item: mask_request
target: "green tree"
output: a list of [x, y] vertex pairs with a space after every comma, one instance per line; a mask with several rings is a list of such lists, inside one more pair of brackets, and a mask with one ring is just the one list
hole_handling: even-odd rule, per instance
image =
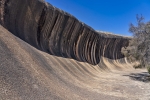
[[140, 16], [137, 15], [137, 24], [136, 26], [132, 24], [130, 24], [130, 26], [129, 31], [133, 34], [133, 38], [130, 40], [129, 45], [128, 47], [122, 48], [122, 53], [127, 57], [129, 61], [134, 62], [132, 61], [137, 61], [140, 63], [137, 65], [133, 67], [137, 67], [140, 68], [145, 67], [147, 68], [149, 73], [150, 73], [150, 22], [144, 22], [144, 19], [142, 15]]

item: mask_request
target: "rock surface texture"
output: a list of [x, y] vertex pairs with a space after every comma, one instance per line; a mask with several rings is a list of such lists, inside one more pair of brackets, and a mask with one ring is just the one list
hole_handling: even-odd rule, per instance
[[0, 69], [0, 100], [150, 100], [150, 86], [149, 81], [145, 80], [148, 76], [144, 69], [137, 70], [133, 69], [132, 65], [126, 61], [126, 60], [120, 52], [121, 48], [128, 45], [129, 38], [110, 34], [106, 34], [102, 32], [96, 32], [90, 27], [84, 24], [71, 15], [47, 3], [42, 0], [0, 0]]
[[132, 68], [130, 64], [123, 62], [120, 60], [113, 60], [102, 58], [100, 63], [94, 66], [90, 64], [84, 62], [80, 62], [72, 59], [54, 56], [48, 54], [36, 49], [30, 45], [16, 37], [11, 33], [1, 26], [0, 27], [0, 100], [150, 100], [150, 86], [149, 82], [143, 82], [143, 77], [146, 73], [145, 70], [136, 70]]
[[92, 28], [81, 22], [73, 16], [41, 0], [1, 0], [1, 8], [0, 6], [1, 11], [0, 18], [1, 18], [0, 23], [7, 29], [12, 33], [23, 40], [35, 47], [41, 50], [53, 55], [67, 58], [71, 58], [82, 62], [87, 62], [93, 65], [95, 65], [99, 63], [102, 55], [103, 56], [112, 59], [119, 59], [124, 57], [121, 53], [121, 48], [128, 45], [128, 42], [129, 38], [115, 35], [110, 35], [102, 33], [99, 33], [92, 29]]

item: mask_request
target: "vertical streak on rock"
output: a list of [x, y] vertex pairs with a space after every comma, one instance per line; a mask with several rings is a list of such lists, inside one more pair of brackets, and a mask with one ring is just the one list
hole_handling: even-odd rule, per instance
[[75, 41], [75, 46], [74, 44], [75, 48], [75, 54], [76, 58], [78, 61], [82, 61], [81, 56], [80, 58], [81, 54], [80, 56], [81, 51], [80, 50], [80, 41], [82, 34], [84, 30], [84, 25], [82, 24], [81, 28], [78, 33], [77, 39]]
[[70, 15], [68, 19], [67, 17], [67, 21], [65, 25], [67, 26], [64, 26], [64, 27], [61, 37], [60, 44], [60, 48], [61, 56], [66, 57], [68, 57], [67, 52], [68, 46], [69, 48], [69, 42], [68, 44], [69, 40], [69, 34], [72, 34], [70, 32], [72, 25], [73, 27], [74, 21], [74, 20], [72, 16], [70, 18]]
[[47, 12], [47, 7], [45, 6], [42, 11], [41, 16], [40, 14], [40, 18], [38, 22], [37, 36], [37, 40], [39, 48], [41, 48], [41, 35], [42, 33], [41, 32], [43, 27], [46, 20], [46, 15], [47, 17], [46, 13], [47, 15], [46, 10]]
[[6, 0], [0, 0], [0, 24], [2, 24], [3, 26], [4, 22], [4, 7], [6, 6], [4, 6], [6, 2], [4, 1]]
[[55, 47], [56, 49], [55, 44], [55, 38], [57, 34], [57, 32], [59, 28], [59, 26], [61, 19], [62, 14], [58, 12], [60, 11], [57, 9], [55, 11], [56, 17], [55, 15], [56, 20], [55, 18], [54, 24], [52, 28], [51, 34], [49, 38], [49, 49], [51, 53], [51, 54], [55, 55]]
[[75, 40], [77, 39], [78, 35], [78, 33], [81, 27], [81, 23], [79, 23], [79, 22], [76, 18], [74, 22], [74, 27], [72, 31], [72, 33], [70, 39], [69, 51], [68, 51], [70, 54], [70, 58], [76, 59], [75, 54], [75, 47], [74, 49]]

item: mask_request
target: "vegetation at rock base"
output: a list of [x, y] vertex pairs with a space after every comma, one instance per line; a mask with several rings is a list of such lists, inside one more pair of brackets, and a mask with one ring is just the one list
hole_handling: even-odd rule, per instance
[[136, 26], [132, 24], [130, 24], [129, 32], [130, 31], [132, 33], [133, 37], [129, 42], [129, 46], [127, 47], [123, 47], [121, 51], [128, 59], [129, 61], [134, 62], [136, 61], [140, 63], [136, 65], [133, 66], [136, 68], [140, 68], [145, 67], [147, 68], [149, 73], [150, 73], [150, 21], [148, 22], [144, 22], [144, 18], [141, 14], [141, 16], [137, 15], [137, 24]]

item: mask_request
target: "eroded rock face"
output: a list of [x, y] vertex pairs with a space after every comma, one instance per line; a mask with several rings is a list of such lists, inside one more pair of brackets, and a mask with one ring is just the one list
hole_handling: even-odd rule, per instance
[[103, 56], [112, 59], [119, 59], [124, 57], [121, 53], [121, 48], [128, 45], [128, 42], [129, 38], [125, 38], [125, 37], [107, 34], [99, 33], [92, 29], [92, 28], [81, 22], [73, 16], [57, 8], [56, 8], [49, 4], [44, 2], [43, 0], [1, 0], [0, 11], [0, 22], [4, 27], [17, 36], [33, 46], [37, 48], [50, 54], [63, 57], [72, 58], [79, 61], [87, 62], [94, 65], [99, 63], [101, 56]]

